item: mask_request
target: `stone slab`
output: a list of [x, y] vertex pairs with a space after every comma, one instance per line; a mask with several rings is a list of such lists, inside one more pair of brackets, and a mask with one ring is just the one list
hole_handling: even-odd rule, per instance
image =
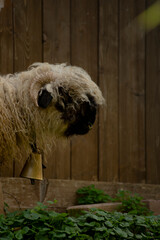
[[92, 209], [90, 208], [95, 208], [103, 210], [109, 212], [116, 211], [117, 209], [121, 204], [122, 203], [118, 203], [118, 202], [116, 203], [104, 203], [92, 204], [80, 205], [68, 207], [66, 210], [69, 214], [73, 216], [77, 214], [75, 213], [80, 213], [82, 211], [86, 211]]
[[[87, 211], [91, 209], [91, 208], [95, 208], [103, 210], [108, 212], [112, 212], [117, 210], [117, 208], [122, 204], [117, 202], [118, 203], [107, 203], [91, 204], [81, 205], [71, 206], [66, 209], [66, 210], [70, 215], [75, 216], [77, 214], [81, 213], [81, 211]], [[145, 200], [143, 201], [146, 205], [147, 208], [155, 214], [153, 215], [160, 215], [160, 200], [155, 200], [149, 199], [151, 200]]]

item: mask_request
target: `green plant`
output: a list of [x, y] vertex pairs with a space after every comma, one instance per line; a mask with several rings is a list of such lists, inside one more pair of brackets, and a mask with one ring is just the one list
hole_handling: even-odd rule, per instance
[[105, 194], [103, 190], [96, 189], [94, 185], [89, 185], [91, 186], [84, 187], [77, 190], [77, 203], [80, 204], [92, 204], [96, 203], [115, 202], [121, 202], [121, 204], [118, 208], [117, 210], [125, 213], [126, 212], [131, 214], [142, 215], [150, 215], [153, 213], [145, 206], [147, 205], [143, 202], [141, 201], [144, 199], [137, 194], [132, 194], [131, 192], [124, 190], [119, 190], [115, 197], [113, 198], [110, 196], [106, 194]]
[[39, 202], [34, 209], [28, 209], [24, 211], [18, 212], [8, 213], [6, 217], [4, 215], [0, 215], [0, 240], [59, 240], [59, 239], [64, 240], [68, 239], [75, 240], [111, 240], [132, 239], [130, 240], [141, 239], [143, 240], [148, 239], [160, 239], [160, 216], [143, 216], [129, 215], [131, 214], [117, 212], [113, 213], [109, 213], [101, 210], [93, 209], [89, 212], [85, 212], [80, 216], [76, 218], [70, 216], [66, 213], [57, 213], [53, 211], [49, 211], [46, 206]]
[[77, 203], [80, 204], [88, 204], [99, 203], [103, 203], [112, 201], [112, 198], [107, 194], [105, 194], [103, 190], [97, 189], [96, 189], [94, 185], [92, 185], [85, 187], [81, 188], [76, 191], [78, 197], [77, 199]]
[[85, 214], [81, 216], [77, 219], [78, 221], [78, 226], [80, 226], [82, 231], [87, 235], [88, 235], [92, 238], [84, 238], [87, 239], [95, 239], [99, 240], [101, 239], [112, 240], [131, 239], [133, 240], [138, 239], [144, 239], [142, 240], [149, 239], [160, 239], [160, 215], [159, 217], [151, 216], [141, 216], [131, 215], [127, 213], [123, 213], [117, 212], [112, 213], [106, 212], [102, 210], [92, 209], [91, 212], [85, 212]]
[[114, 199], [114, 201], [121, 202], [122, 204], [118, 207], [118, 211], [125, 212], [132, 214], [139, 215], [149, 215], [153, 214], [146, 206], [146, 205], [143, 201], [142, 203], [143, 198], [137, 194], [134, 194], [134, 195], [129, 191], [123, 190], [119, 190]]

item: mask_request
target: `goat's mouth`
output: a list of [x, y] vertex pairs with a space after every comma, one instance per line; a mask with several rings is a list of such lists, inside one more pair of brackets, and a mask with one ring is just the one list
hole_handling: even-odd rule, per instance
[[68, 129], [67, 129], [64, 134], [67, 138], [68, 137], [75, 135], [82, 135], [87, 134], [92, 127], [90, 123], [90, 125], [85, 125], [87, 124], [83, 123], [76, 122], [76, 123], [69, 125]]

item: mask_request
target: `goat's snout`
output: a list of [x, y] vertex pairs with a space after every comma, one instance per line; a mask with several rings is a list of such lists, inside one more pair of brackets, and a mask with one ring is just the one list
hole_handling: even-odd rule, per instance
[[77, 135], [82, 135], [88, 133], [94, 123], [96, 118], [97, 106], [94, 100], [94, 98], [88, 95], [88, 97], [89, 101], [81, 103], [78, 108], [75, 112], [75, 116], [74, 119], [76, 120], [70, 122], [68, 128], [65, 132], [65, 136], [70, 137], [68, 136]]

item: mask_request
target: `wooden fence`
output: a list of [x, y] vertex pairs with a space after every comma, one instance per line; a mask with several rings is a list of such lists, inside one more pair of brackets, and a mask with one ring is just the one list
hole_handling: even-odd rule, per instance
[[[1, 74], [16, 72], [25, 69], [34, 62], [43, 62], [55, 63], [66, 62], [83, 67], [88, 71], [94, 81], [98, 83], [102, 90], [107, 103], [105, 107], [100, 109], [94, 129], [87, 136], [76, 137], [64, 144], [59, 143], [47, 157], [48, 161], [46, 165], [45, 176], [47, 178], [106, 181], [114, 182], [149, 183], [160, 184], [160, 26], [147, 33], [137, 25], [136, 17], [155, 1], [148, 0], [50, 0], [5, 0], [0, 12], [0, 70]], [[13, 161], [13, 165], [0, 167], [0, 177], [18, 176], [24, 163], [25, 159], [20, 164]]]

